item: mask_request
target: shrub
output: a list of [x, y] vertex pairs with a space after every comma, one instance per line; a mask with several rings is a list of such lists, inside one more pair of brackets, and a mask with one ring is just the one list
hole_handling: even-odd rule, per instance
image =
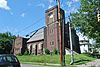
[[45, 50], [45, 54], [50, 54], [50, 52], [46, 47]]
[[57, 54], [56, 55], [59, 53], [57, 49], [56, 48], [53, 50], [53, 54]]
[[24, 52], [24, 55], [29, 55], [29, 51], [28, 50]]

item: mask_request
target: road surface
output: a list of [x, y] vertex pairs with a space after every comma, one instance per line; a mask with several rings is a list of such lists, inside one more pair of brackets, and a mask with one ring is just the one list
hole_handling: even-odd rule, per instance
[[47, 67], [48, 66], [40, 66], [36, 65], [36, 66], [35, 65], [27, 64], [21, 64], [21, 67]]
[[97, 59], [91, 62], [85, 63], [87, 64], [78, 65], [78, 67], [100, 67], [100, 59]]

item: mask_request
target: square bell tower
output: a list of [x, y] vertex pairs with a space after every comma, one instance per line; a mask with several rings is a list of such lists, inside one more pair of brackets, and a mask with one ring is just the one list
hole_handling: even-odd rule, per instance
[[[48, 50], [49, 48], [50, 52], [53, 52], [54, 48], [55, 49], [59, 50], [60, 48], [60, 41], [59, 41], [60, 39], [59, 35], [60, 37], [59, 30], [60, 32], [59, 28], [58, 17], [58, 6], [55, 6], [45, 11], [45, 16], [46, 28], [46, 32], [45, 37], [46, 35], [45, 42], [46, 43]], [[60, 18], [61, 22], [61, 26], [63, 24], [65, 24], [65, 17], [64, 10], [60, 9], [61, 15], [61, 20]]]

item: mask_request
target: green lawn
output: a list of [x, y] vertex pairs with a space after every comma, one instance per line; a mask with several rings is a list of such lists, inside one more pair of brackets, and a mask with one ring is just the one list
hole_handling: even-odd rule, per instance
[[[34, 64], [35, 63], [44, 63], [44, 64], [48, 63], [59, 64], [60, 62], [60, 58], [59, 57], [61, 56], [57, 55], [51, 55], [53, 56], [47, 55], [37, 55], [39, 56], [31, 55], [24, 55], [22, 56], [17, 56], [21, 63], [30, 63]], [[83, 54], [77, 54], [79, 55], [74, 55], [74, 59], [75, 61], [74, 65], [84, 64], [91, 61], [95, 60], [95, 58], [89, 57]], [[70, 55], [66, 55], [65, 60], [66, 64], [68, 64], [69, 66], [70, 62]]]

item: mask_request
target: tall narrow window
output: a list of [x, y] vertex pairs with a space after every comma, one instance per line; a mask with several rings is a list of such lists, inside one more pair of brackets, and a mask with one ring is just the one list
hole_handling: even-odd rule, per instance
[[53, 29], [54, 21], [54, 15], [55, 14], [51, 13], [49, 15], [49, 24], [50, 28], [49, 32], [52, 33], [53, 33]]

